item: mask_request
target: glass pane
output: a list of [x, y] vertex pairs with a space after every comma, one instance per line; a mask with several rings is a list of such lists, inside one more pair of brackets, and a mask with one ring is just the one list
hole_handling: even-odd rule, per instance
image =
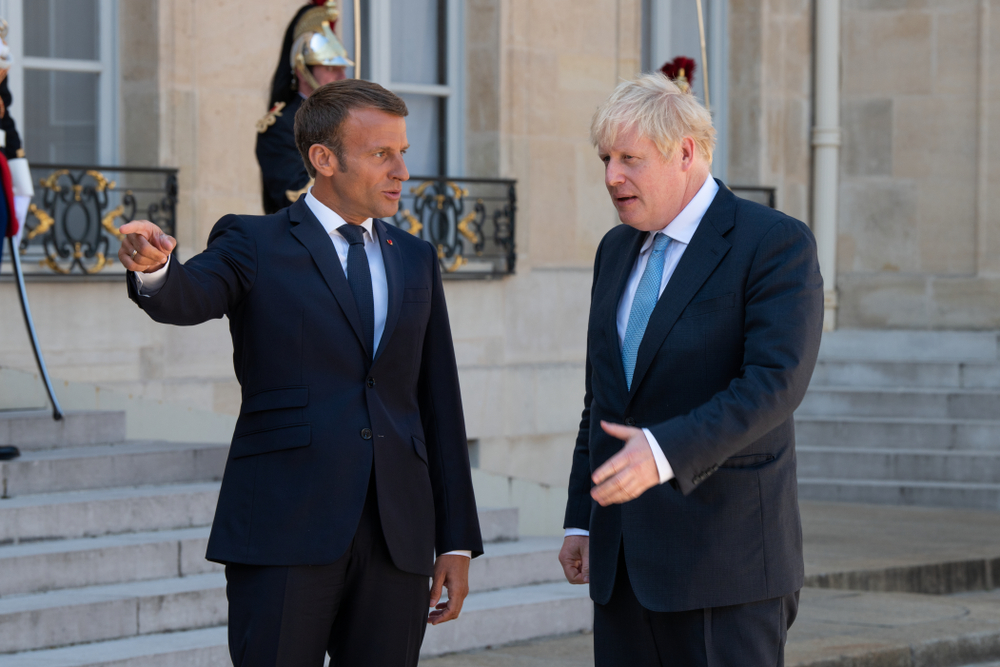
[[24, 0], [24, 25], [25, 55], [32, 56], [93, 60], [99, 59], [98, 10], [98, 0]]
[[401, 95], [407, 105], [409, 113], [406, 119], [407, 137], [410, 144], [405, 160], [409, 174], [419, 176], [433, 176], [441, 174], [441, 98], [435, 96], [419, 95]]
[[25, 69], [24, 74], [25, 119], [22, 123], [26, 154], [32, 161], [80, 164], [96, 164], [98, 160], [97, 131], [98, 105], [98, 75], [93, 73], [59, 72]]
[[445, 84], [440, 71], [439, 50], [443, 45], [445, 35], [439, 30], [444, 0], [391, 0], [391, 81], [403, 83]]

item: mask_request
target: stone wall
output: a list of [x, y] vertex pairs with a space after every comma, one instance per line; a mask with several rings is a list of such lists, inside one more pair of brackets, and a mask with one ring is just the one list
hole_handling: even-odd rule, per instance
[[1000, 10], [997, 0], [844, 0], [842, 25], [843, 73], [842, 100], [843, 149], [838, 252], [841, 327], [1000, 329], [1000, 188], [995, 187], [1000, 148], [996, 138], [1000, 128], [1000, 72], [997, 68], [1000, 46], [996, 39]]

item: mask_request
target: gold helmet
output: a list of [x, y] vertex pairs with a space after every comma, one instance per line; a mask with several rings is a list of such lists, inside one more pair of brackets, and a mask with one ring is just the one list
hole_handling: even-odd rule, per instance
[[355, 65], [347, 56], [346, 50], [332, 29], [339, 17], [336, 0], [326, 0], [325, 3], [317, 2], [317, 6], [306, 11], [295, 26], [292, 48], [290, 52], [290, 64], [300, 80], [304, 80], [314, 89], [320, 86], [308, 67], [316, 65], [343, 67]]

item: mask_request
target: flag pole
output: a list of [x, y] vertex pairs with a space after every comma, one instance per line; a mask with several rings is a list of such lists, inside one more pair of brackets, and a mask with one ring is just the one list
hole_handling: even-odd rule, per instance
[[360, 12], [361, 14], [360, 0], [354, 0], [354, 56], [355, 67], [354, 78], [361, 79], [361, 23]]
[[697, 6], [698, 22], [703, 73], [705, 107], [711, 112], [710, 101], [709, 83], [706, 42], [704, 25], [703, 4], [702, 0], [697, 0]]
[[29, 306], [19, 253], [14, 237], [9, 237], [9, 245], [12, 258], [12, 265], [19, 293], [20, 301], [25, 322], [29, 337], [40, 373], [53, 408], [53, 419], [58, 420], [63, 419], [63, 413], [51, 383], [37, 338]]

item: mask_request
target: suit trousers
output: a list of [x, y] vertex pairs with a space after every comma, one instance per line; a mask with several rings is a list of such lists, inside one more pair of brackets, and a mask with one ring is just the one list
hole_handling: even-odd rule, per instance
[[235, 564], [226, 565], [230, 652], [234, 667], [323, 667], [326, 652], [331, 656], [331, 667], [416, 667], [429, 608], [429, 578], [401, 571], [393, 564], [384, 538], [379, 517], [373, 471], [359, 525], [348, 551], [333, 564], [314, 566], [259, 566]]
[[739, 605], [677, 612], [658, 612], [647, 610], [638, 602], [630, 583], [622, 546], [619, 555], [616, 576], [612, 597], [606, 605], [595, 604], [594, 642], [596, 667], [635, 667], [640, 666], [681, 667], [783, 667], [787, 631], [796, 617], [799, 592], [787, 596]]

